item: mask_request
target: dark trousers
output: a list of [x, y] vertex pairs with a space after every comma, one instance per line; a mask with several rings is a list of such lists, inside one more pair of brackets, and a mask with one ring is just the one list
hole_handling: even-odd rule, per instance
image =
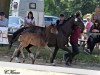
[[78, 54], [79, 54], [79, 52], [78, 43], [71, 43], [72, 47], [72, 49], [71, 58], [68, 58], [68, 53], [65, 53], [64, 58], [65, 61], [68, 62], [72, 63], [73, 58]]
[[71, 46], [72, 44], [72, 58], [73, 58], [78, 54], [79, 54], [78, 42], [77, 44], [72, 43]]
[[87, 41], [87, 49], [90, 49], [90, 53], [92, 53], [94, 48], [97, 42], [98, 44], [100, 41], [100, 35], [90, 35]]

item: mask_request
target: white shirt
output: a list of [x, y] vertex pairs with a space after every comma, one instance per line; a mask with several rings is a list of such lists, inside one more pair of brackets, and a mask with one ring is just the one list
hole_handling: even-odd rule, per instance
[[35, 25], [35, 21], [34, 17], [32, 21], [32, 19], [28, 19], [26, 16], [25, 21], [26, 22], [24, 23], [29, 24]]

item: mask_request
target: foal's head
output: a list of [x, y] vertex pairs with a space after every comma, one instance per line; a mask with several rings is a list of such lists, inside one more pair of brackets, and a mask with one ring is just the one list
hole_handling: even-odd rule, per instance
[[58, 31], [55, 25], [53, 24], [49, 25], [46, 29], [46, 33], [47, 32], [54, 34], [58, 34]]

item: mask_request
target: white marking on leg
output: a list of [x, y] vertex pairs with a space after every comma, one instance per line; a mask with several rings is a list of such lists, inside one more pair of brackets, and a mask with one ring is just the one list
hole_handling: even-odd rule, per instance
[[18, 49], [16, 48], [12, 56], [12, 58], [14, 58], [18, 51]]
[[16, 57], [15, 60], [18, 64], [20, 61], [18, 57]]
[[22, 55], [23, 60], [23, 64], [25, 61], [25, 56], [23, 52], [23, 45], [22, 47], [20, 43], [19, 49]]
[[33, 53], [30, 53], [29, 55], [33, 60], [34, 58], [34, 57]]
[[23, 58], [24, 60], [25, 56], [22, 49], [20, 50]]

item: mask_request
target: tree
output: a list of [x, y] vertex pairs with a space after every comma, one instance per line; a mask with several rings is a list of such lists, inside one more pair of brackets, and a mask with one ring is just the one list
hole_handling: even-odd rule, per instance
[[5, 12], [8, 17], [9, 14], [9, 10], [10, 4], [10, 0], [0, 0], [0, 11], [1, 11]]
[[76, 11], [80, 10], [82, 13], [84, 15], [88, 13], [90, 13], [94, 12], [95, 7], [98, 5], [100, 5], [100, 0], [44, 0], [45, 2], [45, 13], [51, 15], [56, 15], [57, 16], [61, 13], [63, 13], [67, 16], [65, 17], [69, 17], [72, 13], [73, 15]]

